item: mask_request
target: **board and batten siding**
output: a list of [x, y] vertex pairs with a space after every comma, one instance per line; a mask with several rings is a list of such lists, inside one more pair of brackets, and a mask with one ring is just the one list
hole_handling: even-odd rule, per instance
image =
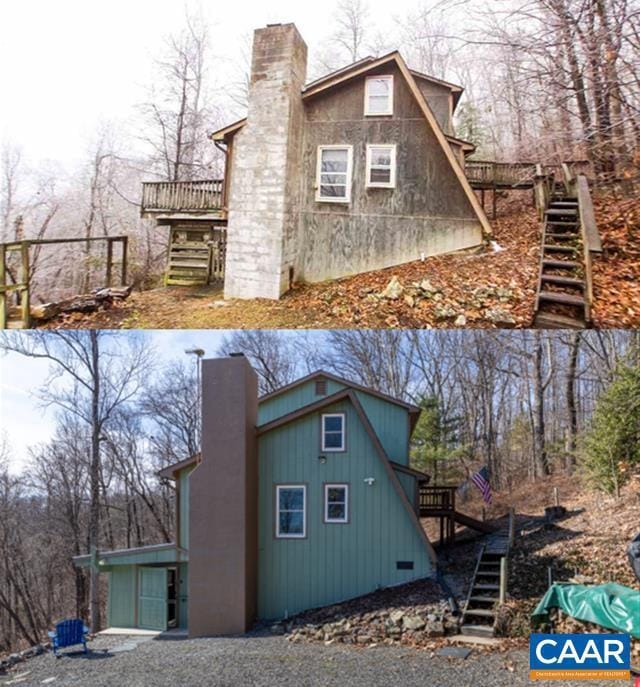
[[188, 550], [189, 544], [189, 496], [190, 492], [189, 485], [189, 476], [195, 467], [191, 466], [180, 471], [178, 475], [179, 493], [179, 536], [177, 544], [180, 547]]
[[[259, 499], [259, 575], [258, 614], [261, 619], [272, 619], [290, 616], [303, 610], [322, 606], [369, 593], [378, 588], [398, 584], [433, 574], [431, 563], [423, 540], [415, 527], [374, 448], [372, 441], [351, 403], [345, 400], [264, 434], [259, 439], [260, 460]], [[306, 539], [276, 539], [275, 534], [275, 488], [276, 484], [307, 484]], [[344, 412], [346, 416], [346, 452], [326, 454], [326, 463], [320, 462], [320, 416], [324, 412]], [[323, 516], [324, 483], [349, 483], [349, 524], [325, 524]], [[414, 570], [397, 570], [397, 561], [413, 561]], [[372, 478], [376, 481], [369, 487], [364, 478]]]
[[[355, 392], [363, 407], [390, 460], [408, 465], [409, 457], [409, 417], [405, 408], [360, 390]], [[324, 398], [315, 394], [315, 378], [271, 398], [260, 402], [258, 416], [259, 426], [315, 402]], [[331, 380], [327, 380], [327, 397], [344, 389], [347, 385]]]
[[136, 620], [135, 612], [137, 601], [136, 566], [132, 565], [114, 566], [108, 573], [108, 594], [107, 617], [108, 627], [134, 628]]

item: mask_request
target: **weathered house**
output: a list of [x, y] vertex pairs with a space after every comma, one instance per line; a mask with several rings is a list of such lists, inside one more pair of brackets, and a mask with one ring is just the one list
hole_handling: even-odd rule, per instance
[[202, 372], [203, 394], [203, 426], [202, 455], [168, 467], [159, 474], [176, 482], [176, 542], [127, 550], [102, 552], [74, 559], [77, 565], [95, 565], [109, 577], [108, 624], [113, 627], [163, 629], [172, 626], [187, 628], [191, 637], [245, 632], [256, 619], [275, 619], [364, 594], [383, 587], [434, 575], [435, 555], [418, 518], [421, 489], [426, 488], [427, 476], [409, 467], [409, 440], [420, 412], [417, 407], [320, 371], [258, 400], [256, 375], [245, 357], [204, 360]]
[[[298, 280], [314, 282], [396, 265], [427, 256], [477, 246], [491, 229], [464, 173], [464, 157], [474, 146], [454, 137], [452, 118], [463, 88], [409, 69], [398, 51], [379, 58], [367, 58], [305, 85], [307, 49], [294, 24], [268, 26], [255, 32], [247, 117], [212, 134], [212, 140], [226, 151], [225, 178], [215, 197], [218, 208], [170, 212], [152, 205], [170, 205], [150, 196], [143, 205], [146, 212], [163, 212], [161, 220], [181, 229], [182, 240], [197, 223], [206, 230], [209, 241], [216, 230], [227, 243], [224, 271], [225, 296], [245, 298], [262, 297], [277, 298]], [[169, 277], [191, 279], [189, 259], [180, 261], [178, 248]], [[219, 259], [221, 242], [217, 242], [214, 255]]]

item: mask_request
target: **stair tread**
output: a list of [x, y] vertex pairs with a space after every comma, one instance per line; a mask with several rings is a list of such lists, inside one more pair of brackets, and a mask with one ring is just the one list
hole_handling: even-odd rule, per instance
[[463, 624], [460, 628], [461, 634], [469, 635], [473, 636], [475, 634], [481, 636], [494, 636], [494, 631], [493, 626], [487, 625]]
[[579, 263], [574, 261], [565, 261], [549, 259], [543, 259], [542, 262], [543, 267], [570, 269], [577, 268], [579, 265]]
[[476, 602], [491, 603], [495, 603], [499, 600], [498, 597], [480, 596], [482, 595], [478, 596], [473, 596], [469, 597], [469, 602], [476, 601]]
[[575, 329], [579, 330], [585, 328], [586, 324], [581, 318], [574, 318], [564, 315], [548, 312], [538, 312], [535, 317], [534, 326], [538, 328], [555, 329]]
[[544, 301], [566, 305], [579, 306], [584, 306], [585, 302], [584, 297], [558, 292], [541, 291], [539, 294], [539, 299]]
[[491, 609], [483, 609], [473, 608], [471, 609], [467, 608], [464, 612], [464, 616], [471, 615], [482, 617], [495, 617], [495, 611]]
[[543, 250], [550, 252], [556, 252], [573, 253], [577, 252], [577, 247], [563, 245], [543, 244]]
[[567, 232], [558, 233], [552, 232], [546, 232], [545, 237], [548, 238], [552, 238], [558, 240], [579, 239], [579, 234], [567, 231]]
[[570, 286], [584, 289], [586, 283], [581, 279], [557, 275], [541, 274], [541, 281], [543, 282], [550, 283], [558, 285], [566, 286]]
[[545, 214], [555, 216], [570, 216], [577, 215], [577, 208], [550, 208], [545, 211]]
[[499, 590], [499, 585], [497, 585], [478, 583], [480, 584], [474, 584], [473, 586], [473, 590], [477, 589], [480, 590]]
[[578, 224], [576, 220], [569, 221], [561, 220], [548, 219], [547, 226], [551, 225], [556, 226], [563, 226], [572, 227], [576, 228]]
[[486, 577], [486, 576], [495, 577], [499, 577], [500, 573], [498, 572], [486, 571], [478, 570], [477, 577], [481, 576]]

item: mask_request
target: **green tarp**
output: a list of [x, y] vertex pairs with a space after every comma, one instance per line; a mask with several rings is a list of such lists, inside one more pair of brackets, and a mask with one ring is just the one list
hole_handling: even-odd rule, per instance
[[611, 583], [597, 586], [589, 586], [574, 584], [553, 584], [538, 605], [532, 615], [534, 622], [548, 621], [550, 609], [557, 608], [574, 618], [582, 621], [594, 623], [606, 628], [629, 634], [640, 639], [640, 592], [618, 584]]

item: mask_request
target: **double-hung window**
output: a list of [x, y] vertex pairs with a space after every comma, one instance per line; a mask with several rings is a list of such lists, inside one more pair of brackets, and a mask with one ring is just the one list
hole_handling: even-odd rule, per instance
[[318, 148], [317, 176], [316, 185], [316, 200], [324, 202], [341, 202], [346, 203], [350, 202], [351, 192], [352, 162], [352, 145], [325, 145]]
[[365, 97], [364, 112], [365, 116], [380, 116], [393, 114], [393, 75], [381, 75], [377, 76], [367, 77], [365, 81]]
[[321, 431], [322, 437], [321, 450], [327, 452], [338, 452], [346, 450], [345, 433], [345, 417], [344, 413], [339, 413], [335, 414], [323, 414], [321, 418]]
[[333, 523], [344, 524], [348, 522], [349, 518], [348, 507], [348, 484], [325, 484], [324, 489], [324, 519], [325, 523]]
[[306, 485], [276, 485], [276, 538], [306, 538]]
[[367, 145], [366, 164], [366, 183], [367, 187], [382, 188], [395, 188], [396, 182], [396, 145]]

